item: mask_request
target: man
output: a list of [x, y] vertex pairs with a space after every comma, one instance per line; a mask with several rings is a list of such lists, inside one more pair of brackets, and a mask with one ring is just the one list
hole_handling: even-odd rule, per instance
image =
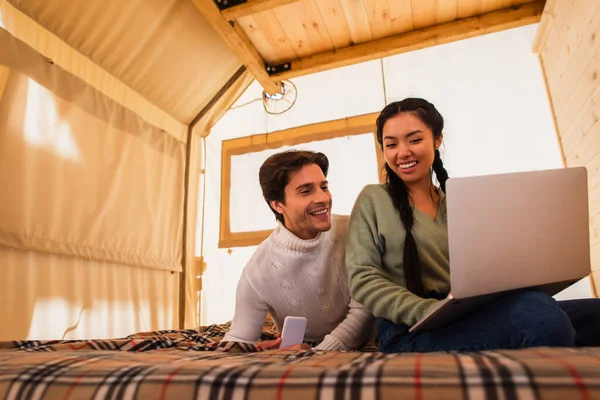
[[[223, 340], [256, 343], [259, 339], [268, 311], [272, 316], [280, 332], [286, 316], [300, 316], [308, 318], [304, 341], [318, 343], [315, 349], [328, 350], [349, 350], [358, 348], [365, 340], [372, 326], [372, 315], [358, 303], [350, 299], [344, 250], [348, 220], [348, 216], [331, 215], [332, 198], [326, 178], [329, 162], [325, 154], [306, 151], [286, 151], [269, 157], [260, 168], [259, 179], [264, 198], [277, 219], [277, 226], [271, 235], [262, 242], [244, 269], [237, 288], [235, 312], [231, 328]], [[278, 347], [279, 340], [257, 343], [259, 347], [268, 348]], [[306, 346], [294, 346], [297, 350]]]

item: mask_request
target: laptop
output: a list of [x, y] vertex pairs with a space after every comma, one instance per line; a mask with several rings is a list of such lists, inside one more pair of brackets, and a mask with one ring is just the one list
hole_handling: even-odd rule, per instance
[[583, 167], [448, 179], [446, 189], [451, 287], [451, 294], [408, 331], [415, 332], [437, 328], [494, 300], [501, 301], [501, 296], [514, 291], [526, 289], [543, 291], [552, 296], [591, 273], [590, 255], [587, 170]]

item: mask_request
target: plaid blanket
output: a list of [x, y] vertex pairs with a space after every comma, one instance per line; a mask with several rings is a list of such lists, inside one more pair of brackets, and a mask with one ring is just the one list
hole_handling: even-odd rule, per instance
[[[20, 341], [0, 343], [0, 398], [11, 399], [178, 399], [297, 399], [476, 399], [600, 399], [600, 348], [559, 349], [539, 348], [514, 351], [498, 351], [471, 353], [385, 354], [376, 352], [300, 351], [279, 350], [259, 351], [253, 346], [234, 343], [218, 343], [229, 325], [213, 325], [195, 330], [145, 332], [119, 339], [72, 341]], [[263, 340], [274, 339], [274, 328], [263, 331]]]

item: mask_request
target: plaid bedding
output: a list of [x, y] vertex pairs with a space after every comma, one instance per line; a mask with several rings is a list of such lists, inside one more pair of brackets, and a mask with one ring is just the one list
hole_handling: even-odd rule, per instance
[[[20, 341], [0, 343], [0, 398], [11, 399], [193, 399], [311, 399], [507, 399], [600, 399], [600, 348], [559, 349], [539, 348], [515, 351], [501, 351], [469, 353], [385, 354], [371, 351], [351, 352], [323, 351], [258, 351], [254, 346], [235, 343], [218, 343], [229, 325], [214, 325], [197, 330], [161, 331], [135, 334], [121, 339], [74, 341]], [[273, 339], [274, 329], [263, 331], [263, 339]]]

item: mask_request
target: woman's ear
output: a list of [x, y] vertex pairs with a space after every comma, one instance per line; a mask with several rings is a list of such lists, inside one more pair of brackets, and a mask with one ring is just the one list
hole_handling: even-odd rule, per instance
[[443, 139], [443, 134], [439, 134], [441, 135], [439, 137], [435, 139], [435, 149], [438, 150], [442, 143]]

